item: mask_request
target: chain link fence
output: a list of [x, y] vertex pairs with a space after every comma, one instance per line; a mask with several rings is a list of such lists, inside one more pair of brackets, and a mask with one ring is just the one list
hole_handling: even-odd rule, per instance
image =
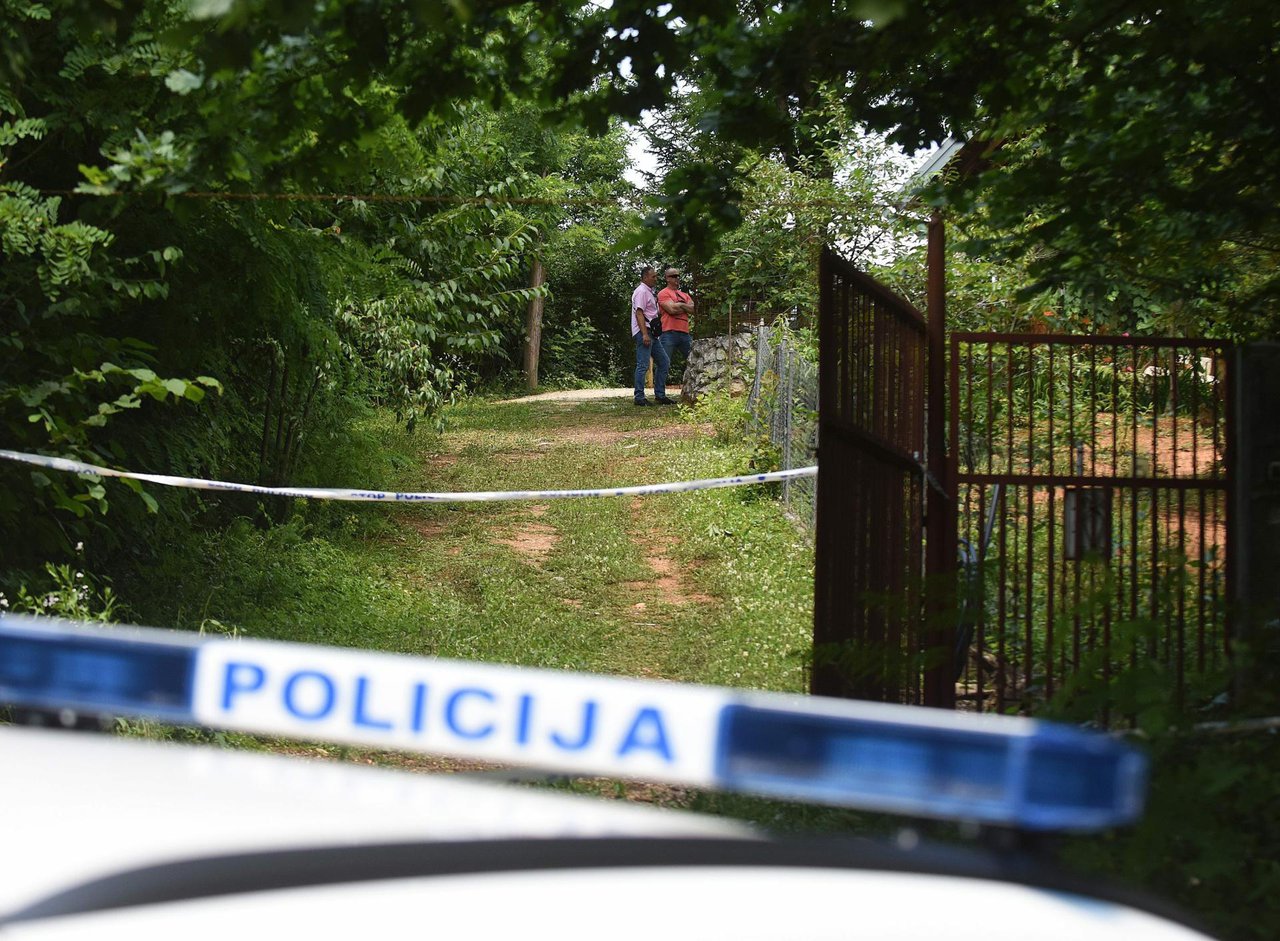
[[[748, 409], [753, 416], [754, 428], [777, 449], [780, 470], [815, 465], [817, 457], [818, 369], [795, 349], [786, 330], [761, 324], [753, 328], [755, 354], [754, 377], [748, 393]], [[812, 535], [816, 525], [816, 478], [783, 481], [782, 497], [788, 513]]]

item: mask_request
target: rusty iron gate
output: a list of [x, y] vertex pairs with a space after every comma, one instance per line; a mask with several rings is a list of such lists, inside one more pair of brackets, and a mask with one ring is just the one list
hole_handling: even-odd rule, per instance
[[822, 468], [817, 487], [813, 693], [888, 701], [921, 702], [925, 680], [920, 657], [927, 640], [922, 634], [925, 476], [923, 472], [927, 330], [924, 318], [914, 307], [830, 252], [824, 252], [820, 266], [819, 456]]
[[[957, 705], [964, 710], [1033, 712], [1048, 698], [1149, 671], [1175, 696], [1183, 697], [1195, 676], [1220, 667], [1228, 651], [1228, 502], [1231, 434], [1226, 344], [1202, 340], [1027, 334], [958, 333], [950, 335], [949, 479], [956, 487], [961, 568], [955, 675]], [[1100, 721], [1117, 721], [1140, 706], [1119, 696], [1098, 696]]]

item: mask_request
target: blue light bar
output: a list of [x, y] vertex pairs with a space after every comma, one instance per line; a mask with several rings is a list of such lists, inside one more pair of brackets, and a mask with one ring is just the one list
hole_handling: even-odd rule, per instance
[[982, 729], [964, 730], [888, 721], [799, 714], [744, 706], [728, 706], [722, 714], [720, 772], [725, 788], [795, 800], [869, 807], [882, 811], [960, 820], [976, 820], [1038, 830], [1098, 829], [1133, 820], [1140, 815], [1145, 784], [1145, 765], [1137, 753], [1105, 737], [1039, 722], [1033, 735], [1011, 736]]
[[0, 617], [0, 702], [32, 708], [60, 711], [65, 709], [92, 714], [140, 715], [178, 723], [193, 722], [190, 706], [197, 647], [179, 635], [157, 639], [148, 632], [133, 637], [123, 628], [116, 634], [95, 634], [65, 629], [64, 622], [54, 622], [47, 630], [41, 621], [5, 616]]
[[168, 722], [426, 752], [576, 773], [658, 781], [912, 815], [988, 823], [1033, 830], [1092, 830], [1130, 823], [1142, 813], [1146, 760], [1134, 749], [1108, 736], [1021, 718], [965, 715], [927, 709], [460, 662], [137, 628], [94, 626], [0, 614], [0, 703], [56, 711], [149, 717]]

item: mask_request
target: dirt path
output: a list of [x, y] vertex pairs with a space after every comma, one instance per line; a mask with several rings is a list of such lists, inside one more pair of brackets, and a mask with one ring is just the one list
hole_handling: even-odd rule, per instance
[[[472, 537], [512, 552], [529, 570], [529, 578], [547, 582], [547, 604], [558, 604], [596, 622], [602, 644], [595, 649], [602, 668], [634, 675], [669, 678], [679, 620], [687, 620], [689, 611], [721, 603], [696, 585], [696, 570], [680, 559], [680, 539], [662, 515], [650, 512], [662, 498], [636, 497], [624, 504], [605, 497], [598, 503], [572, 506], [562, 501], [510, 504], [502, 511], [478, 518], [484, 531]], [[514, 400], [515, 405], [541, 403], [522, 431], [476, 427], [458, 429], [445, 440], [456, 461], [431, 460], [432, 466], [466, 470], [468, 465], [510, 468], [516, 479], [527, 480], [530, 468], [539, 468], [551, 489], [576, 485], [575, 474], [583, 471], [592, 486], [643, 479], [658, 454], [670, 453], [672, 442], [708, 434], [711, 429], [679, 420], [672, 409], [632, 409], [629, 404], [631, 389], [597, 389], [550, 393]], [[584, 592], [566, 562], [590, 542], [591, 531], [616, 533], [631, 545], [637, 564]], [[622, 395], [625, 402], [603, 408], [591, 404]], [[448, 535], [441, 531], [440, 551], [449, 554]]]
[[[666, 628], [661, 622], [661, 608], [718, 603], [716, 599], [694, 588], [687, 572], [672, 558], [671, 551], [679, 542], [679, 536], [664, 535], [653, 519], [645, 514], [643, 497], [633, 497], [629, 505], [629, 537], [653, 574], [651, 579], [625, 581], [618, 586], [618, 595], [638, 595], [641, 600], [618, 604], [628, 612], [629, 625], [641, 636], [665, 633]], [[625, 450], [641, 443], [692, 437], [704, 432], [698, 427], [678, 422], [640, 429], [621, 430], [605, 419], [592, 422], [545, 428], [533, 453], [515, 451], [494, 455], [500, 462], [536, 459], [540, 453], [562, 444], [588, 445], [605, 449], [621, 445]], [[530, 504], [519, 509], [520, 525], [516, 533], [494, 531], [491, 541], [507, 546], [534, 567], [542, 567], [561, 539], [556, 529], [545, 520], [549, 508], [548, 504]], [[593, 389], [546, 393], [508, 402], [549, 401], [574, 402], [613, 397], [620, 392], [629, 399], [631, 389]], [[637, 460], [623, 450], [609, 461], [609, 469], [620, 471], [624, 462]], [[660, 675], [656, 662], [640, 669], [642, 675]], [[562, 598], [565, 604], [579, 608], [580, 602]]]

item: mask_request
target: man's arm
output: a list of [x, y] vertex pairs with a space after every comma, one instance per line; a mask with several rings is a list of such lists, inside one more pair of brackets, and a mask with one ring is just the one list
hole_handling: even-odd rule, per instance
[[668, 298], [664, 299], [659, 295], [659, 305], [663, 311], [672, 316], [688, 315], [692, 313], [694, 309], [691, 297], [688, 303], [670, 299], [673, 295], [669, 292], [664, 290], [661, 294], [666, 294]]
[[635, 308], [633, 315], [638, 325], [643, 342], [645, 346], [651, 345], [651, 338], [644, 310], [643, 308]]
[[686, 319], [694, 312], [694, 306], [690, 301], [689, 303], [671, 300], [664, 300], [659, 302], [663, 311], [671, 316]]

